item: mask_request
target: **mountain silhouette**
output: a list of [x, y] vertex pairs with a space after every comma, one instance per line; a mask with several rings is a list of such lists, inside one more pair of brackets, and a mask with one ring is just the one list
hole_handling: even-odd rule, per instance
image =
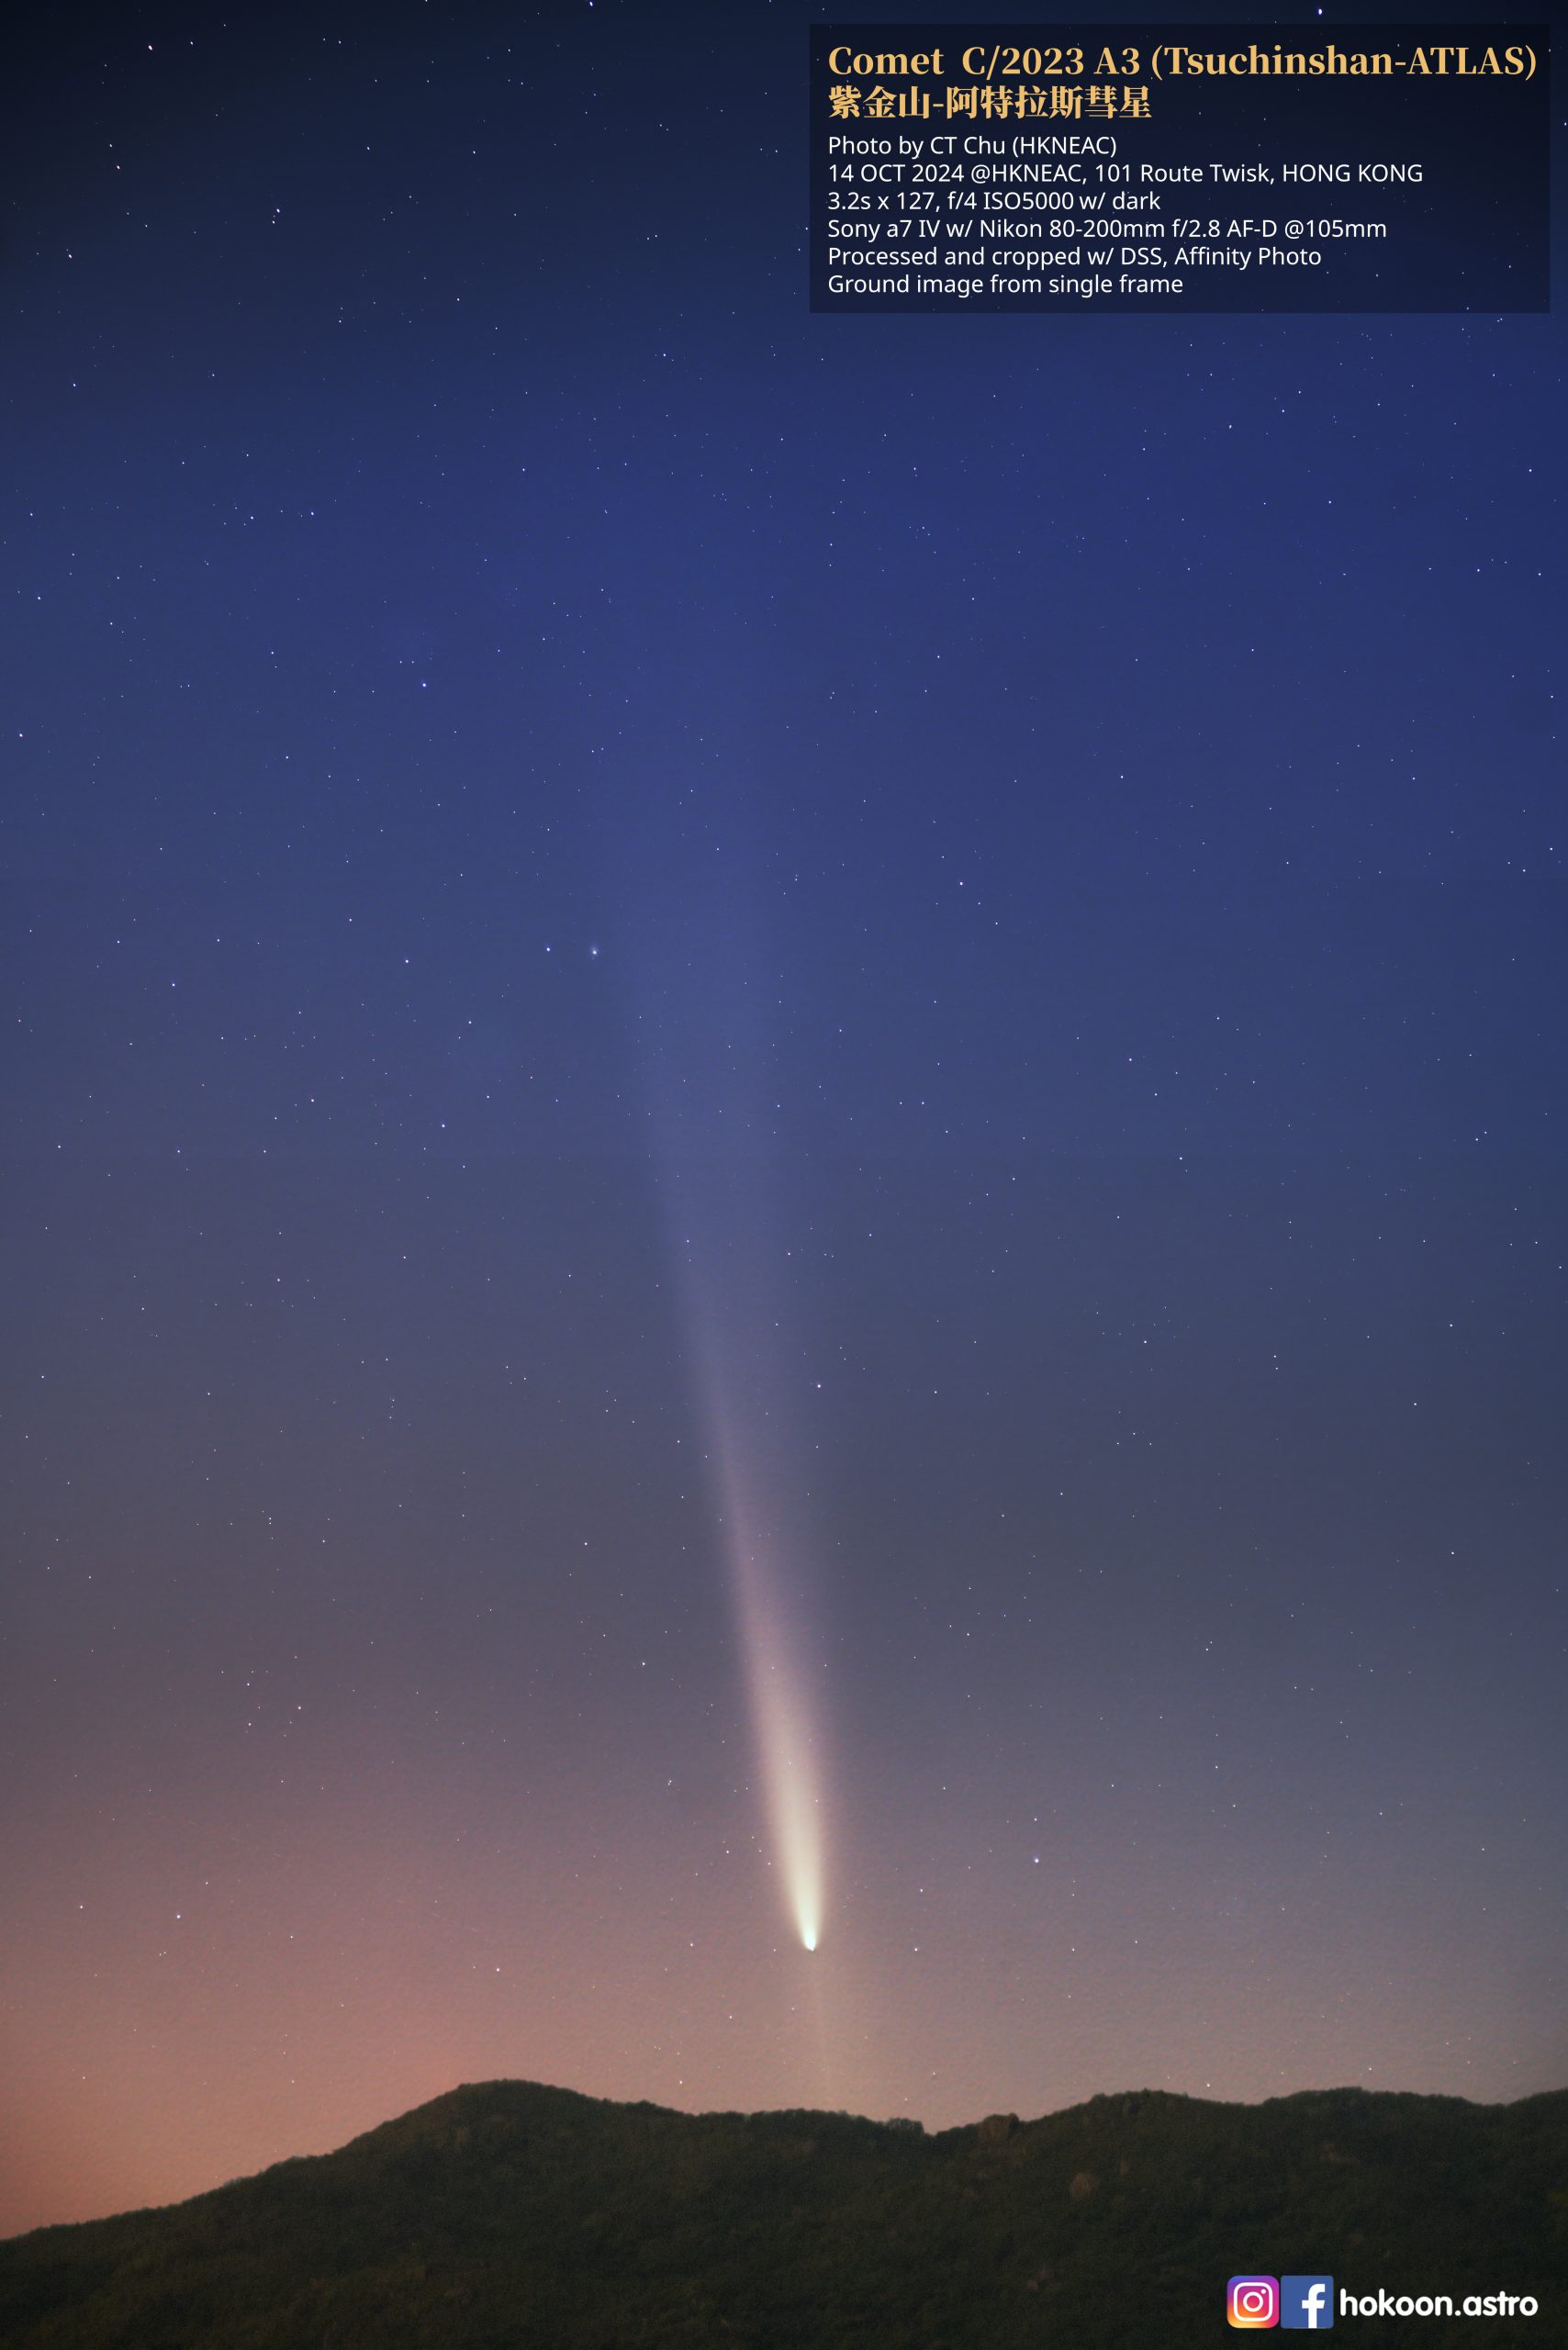
[[692, 2115], [505, 2080], [459, 2088], [323, 2157], [293, 2160], [176, 2206], [31, 2233], [0, 2245], [0, 2341], [10, 2350], [1161, 2350], [1218, 2343], [1232, 2274], [1332, 2275], [1338, 2293], [1529, 2293], [1540, 2304], [1535, 2318], [1354, 2319], [1358, 2343], [1568, 2344], [1568, 2090], [1490, 2108], [1450, 2098], [1333, 2089], [1238, 2107], [1151, 2091], [1109, 2096], [1028, 2122], [1006, 2114], [927, 2136], [918, 2126], [812, 2110]]

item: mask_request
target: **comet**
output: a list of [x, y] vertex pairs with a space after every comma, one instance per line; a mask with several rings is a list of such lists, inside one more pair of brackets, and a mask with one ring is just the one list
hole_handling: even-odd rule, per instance
[[732, 902], [703, 872], [682, 904], [678, 979], [669, 980], [669, 903], [662, 898], [653, 931], [640, 878], [629, 886], [630, 901], [644, 904], [644, 978], [635, 1008], [655, 1187], [663, 1209], [710, 1466], [773, 1866], [792, 1933], [808, 1954], [817, 1952], [824, 1925], [824, 1871], [819, 1724], [808, 1595], [813, 1564], [804, 1507], [812, 1449], [791, 1406], [801, 1390], [799, 1360], [783, 1336], [790, 1312], [790, 1216], [781, 1193], [770, 1038], [763, 1008], [771, 993], [758, 944], [765, 927], [760, 892], [742, 887]]
[[758, 1235], [770, 1225], [755, 1192], [727, 1184], [715, 1192], [711, 1168], [683, 1158], [670, 1164], [671, 1181], [690, 1219], [679, 1249], [680, 1288], [691, 1338], [700, 1416], [705, 1433], [772, 1858], [791, 1928], [806, 1953], [815, 1953], [823, 1931], [824, 1875], [818, 1730], [808, 1643], [810, 1560], [801, 1504], [811, 1450], [790, 1421], [791, 1372], [780, 1351], [780, 1299], [766, 1268], [783, 1252]]
[[[790, 1922], [805, 1952], [815, 1953], [823, 1926], [823, 1865], [816, 1737], [800, 1630], [790, 1604], [800, 1540], [790, 1534], [790, 1512], [779, 1489], [790, 1472], [761, 1430], [738, 1431], [733, 1405], [713, 1407], [715, 1382], [708, 1382], [713, 1419], [726, 1557], [771, 1842]], [[722, 1351], [710, 1331], [709, 1369], [712, 1372]], [[735, 1393], [733, 1376], [717, 1393]]]

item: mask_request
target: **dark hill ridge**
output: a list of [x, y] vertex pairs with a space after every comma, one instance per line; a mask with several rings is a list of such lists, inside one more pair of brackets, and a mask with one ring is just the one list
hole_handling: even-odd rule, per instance
[[1357, 2342], [1568, 2345], [1568, 2090], [1502, 2107], [1356, 2090], [1313, 2092], [1240, 2108], [1148, 2091], [1108, 2097], [1024, 2124], [1006, 2115], [927, 2137], [917, 2126], [809, 2111], [690, 2116], [646, 2104], [616, 2105], [536, 2085], [501, 2082], [460, 2088], [321, 2157], [292, 2161], [179, 2206], [31, 2234], [0, 2245], [0, 2341], [10, 2350], [1178, 2350], [1226, 2338], [1223, 2287], [1233, 2272], [1327, 2273], [1355, 2292], [1532, 2292], [1541, 2306], [1534, 2321], [1354, 2320]]

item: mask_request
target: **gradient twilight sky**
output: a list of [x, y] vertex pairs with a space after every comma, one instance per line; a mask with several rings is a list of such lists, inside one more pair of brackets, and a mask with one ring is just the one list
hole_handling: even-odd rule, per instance
[[[6, 161], [5, 1283], [0, 2227], [162, 2201], [348, 2136], [462, 2080], [510, 2075], [690, 2108], [820, 2103], [944, 2123], [1144, 2085], [1241, 2098], [1345, 2082], [1505, 2098], [1568, 2078], [1563, 1974], [1564, 808], [1551, 662], [1561, 638], [1562, 327], [1550, 318], [817, 319], [805, 309], [805, 7], [457, 5], [53, 12], [8, 74]], [[768, 1689], [822, 1842], [821, 1946], [801, 1949], [756, 1740]]]

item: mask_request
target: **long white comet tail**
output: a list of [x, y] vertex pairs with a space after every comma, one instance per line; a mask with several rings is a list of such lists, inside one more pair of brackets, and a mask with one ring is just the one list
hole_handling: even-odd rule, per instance
[[815, 1952], [822, 1926], [823, 1881], [821, 1819], [812, 1708], [780, 1595], [767, 1556], [767, 1547], [733, 1475], [727, 1479], [729, 1544], [744, 1662], [751, 1702], [768, 1818], [790, 1913], [805, 1951]]
[[816, 1706], [803, 1636], [808, 1617], [799, 1495], [806, 1475], [806, 1457], [790, 1427], [788, 1378], [778, 1360], [778, 1309], [767, 1278], [756, 1278], [757, 1228], [767, 1229], [766, 1214], [738, 1215], [735, 1179], [722, 1160], [710, 1166], [671, 1146], [666, 1154], [671, 1187], [683, 1201], [677, 1277], [693, 1347], [694, 1398], [708, 1438], [742, 1664], [774, 1864], [793, 1929], [807, 1953], [817, 1951], [823, 1929], [824, 1874]]
[[824, 1877], [817, 1696], [807, 1634], [812, 1617], [804, 1502], [812, 1460], [791, 1407], [801, 1368], [787, 1339], [790, 1284], [779, 1204], [778, 1103], [767, 1012], [775, 990], [765, 947], [765, 867], [742, 840], [729, 879], [692, 872], [678, 958], [671, 964], [667, 906], [648, 927], [650, 969], [664, 976], [642, 1009], [654, 1169], [668, 1221], [674, 1285], [690, 1348], [692, 1394], [711, 1467], [774, 1868], [793, 1929], [807, 1952], [816, 1952], [823, 1930]]

